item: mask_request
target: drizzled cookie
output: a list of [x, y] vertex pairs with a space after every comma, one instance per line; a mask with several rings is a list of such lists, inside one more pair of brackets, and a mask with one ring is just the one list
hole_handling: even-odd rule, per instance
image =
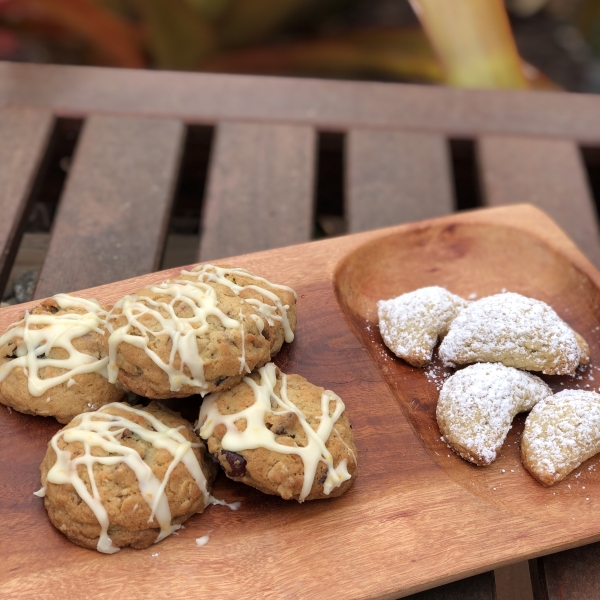
[[457, 372], [446, 380], [441, 391], [436, 410], [437, 422], [444, 439], [452, 449], [464, 459], [480, 466], [488, 465], [495, 460], [506, 438], [516, 414], [530, 410], [539, 402], [552, 394], [548, 385], [539, 378], [529, 373], [495, 363], [477, 363]]
[[[120, 382], [133, 392], [154, 399], [177, 398], [229, 389], [255, 368], [267, 363], [275, 347], [280, 348], [284, 338], [291, 342], [295, 325], [295, 296], [290, 288], [274, 285], [241, 269], [226, 269], [203, 264], [192, 271], [183, 271], [177, 278], [144, 289], [117, 302], [108, 315], [106, 343], [109, 356], [109, 380]], [[283, 305], [280, 295], [291, 303]], [[244, 285], [235, 282], [238, 277]]]
[[419, 289], [389, 300], [378, 301], [379, 329], [386, 346], [399, 357], [415, 367], [423, 367], [431, 362], [433, 351], [439, 339], [445, 336], [451, 323], [468, 304], [468, 302], [440, 287], [434, 286]]
[[202, 512], [212, 499], [209, 492], [216, 468], [211, 459], [205, 460], [205, 446], [193, 432], [190, 424], [179, 416], [155, 403], [142, 410], [125, 404], [113, 403], [96, 412], [81, 414], [53, 437], [41, 466], [42, 489], [36, 494], [44, 497], [44, 504], [53, 525], [76, 544], [105, 553], [113, 553], [126, 546], [141, 549], [160, 541], [175, 531], [194, 514]]
[[589, 349], [584, 339], [573, 331], [556, 313], [552, 308], [543, 302], [513, 293], [503, 293], [484, 298], [469, 305], [452, 323], [449, 331], [439, 347], [439, 355], [446, 365], [451, 367], [476, 362], [499, 362], [507, 366], [553, 375], [572, 374], [580, 364], [585, 364], [589, 359]]
[[332, 392], [313, 385], [298, 375], [284, 375], [273, 363], [269, 363], [228, 391], [206, 397], [201, 407], [198, 425], [201, 437], [207, 441], [209, 451], [216, 457], [229, 478], [248, 484], [264, 492], [299, 501], [339, 496], [351, 486], [357, 475], [357, 451], [343, 401]]
[[23, 413], [55, 417], [60, 423], [67, 423], [77, 415], [85, 411], [94, 410], [107, 403], [118, 401], [125, 395], [125, 391], [108, 382], [107, 375], [108, 358], [103, 343], [106, 310], [95, 301], [78, 298], [64, 294], [60, 294], [46, 300], [25, 314], [0, 337], [0, 402]]
[[244, 269], [227, 266], [217, 266], [206, 264], [194, 268], [190, 271], [182, 271], [176, 281], [182, 280], [211, 282], [227, 286], [234, 293], [253, 307], [262, 320], [262, 328], [261, 333], [269, 341], [271, 348], [271, 356], [277, 354], [285, 341], [289, 343], [293, 342], [296, 325], [296, 295], [293, 289], [287, 286], [275, 284]]
[[550, 486], [562, 480], [582, 463], [600, 451], [600, 395], [594, 392], [579, 390], [564, 390], [538, 404], [527, 417], [521, 441], [521, 456], [523, 464], [533, 477], [545, 486]]

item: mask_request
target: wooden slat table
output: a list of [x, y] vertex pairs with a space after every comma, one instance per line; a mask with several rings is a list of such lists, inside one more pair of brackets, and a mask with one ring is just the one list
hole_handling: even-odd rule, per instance
[[[118, 70], [0, 63], [0, 292], [6, 284], [48, 158], [59, 118], [80, 119], [83, 124], [52, 228], [50, 243], [35, 292], [37, 298], [115, 281], [155, 270], [160, 264], [182, 164], [186, 162], [185, 139], [191, 125], [214, 127], [206, 190], [198, 190], [194, 202], [202, 208], [196, 259], [205, 260], [308, 241], [314, 237], [320, 169], [319, 138], [325, 130], [343, 134], [343, 220], [349, 233], [447, 214], [466, 205], [449, 140], [467, 140], [474, 145], [473, 188], [479, 188], [479, 206], [529, 202], [543, 208], [559, 223], [598, 267], [600, 262], [597, 210], [579, 146], [600, 146], [600, 99], [570, 94], [467, 91], [403, 85]], [[597, 544], [533, 560], [530, 564], [535, 597], [553, 599], [596, 598], [600, 582]], [[449, 599], [491, 600], [496, 594], [492, 571], [413, 596], [420, 600]]]

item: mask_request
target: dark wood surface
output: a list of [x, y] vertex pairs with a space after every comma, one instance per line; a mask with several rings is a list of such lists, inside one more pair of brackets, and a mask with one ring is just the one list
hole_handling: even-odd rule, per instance
[[439, 587], [409, 596], [409, 600], [496, 600], [495, 587], [493, 572], [489, 572]]
[[178, 121], [128, 117], [94, 116], [87, 120], [78, 145], [71, 170], [60, 204], [47, 254], [35, 292], [35, 298], [43, 298], [59, 292], [68, 292], [150, 272], [158, 268], [163, 248], [178, 171], [184, 133], [183, 125]]
[[222, 123], [216, 129], [216, 144], [212, 158], [202, 224], [202, 232], [198, 260], [205, 260], [264, 250], [309, 241], [312, 233], [314, 176], [316, 145], [315, 131], [311, 128], [286, 125], [267, 125]]
[[600, 595], [600, 574], [598, 568], [600, 561], [600, 542], [586, 546], [546, 556], [536, 560], [536, 569], [532, 569], [532, 577], [534, 584], [538, 584], [536, 600], [596, 600]]
[[[84, 117], [83, 130], [59, 206], [36, 297], [113, 281], [155, 270], [162, 255], [187, 122], [215, 125], [215, 141], [211, 155], [205, 199], [198, 193], [198, 204], [204, 202], [198, 255], [204, 260], [304, 241], [312, 238], [315, 205], [316, 131], [334, 130], [345, 134], [345, 218], [350, 232], [445, 214], [466, 203], [450, 161], [449, 138], [470, 138], [477, 149], [473, 173], [478, 170], [483, 204], [494, 206], [526, 202], [545, 208], [596, 264], [600, 265], [597, 213], [577, 144], [600, 145], [600, 105], [597, 98], [570, 94], [470, 91], [417, 86], [62, 67], [0, 63], [0, 290], [8, 277], [35, 189], [41, 177], [56, 117]], [[600, 577], [595, 546], [589, 546], [589, 558], [584, 548], [537, 559], [535, 580], [538, 597], [577, 599], [593, 592]], [[432, 600], [461, 592], [466, 599], [493, 598], [493, 572], [430, 592]], [[576, 582], [568, 573], [579, 572]]]

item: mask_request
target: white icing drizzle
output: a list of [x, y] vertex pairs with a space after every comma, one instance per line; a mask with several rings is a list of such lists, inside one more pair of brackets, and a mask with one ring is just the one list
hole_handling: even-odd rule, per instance
[[[120, 343], [125, 342], [141, 349], [168, 375], [171, 391], [178, 391], [185, 385], [196, 387], [201, 391], [209, 388], [204, 376], [203, 362], [199, 353], [196, 338], [207, 332], [210, 326], [207, 320], [209, 316], [216, 316], [226, 328], [238, 328], [242, 325], [236, 320], [229, 317], [219, 309], [217, 294], [213, 287], [205, 283], [182, 280], [178, 282], [170, 281], [149, 288], [151, 292], [166, 296], [171, 300], [165, 301], [156, 301], [146, 296], [129, 295], [117, 302], [107, 317], [107, 326], [111, 334], [109, 338], [109, 359], [108, 370], [110, 383], [116, 382], [118, 373], [116, 361], [117, 348]], [[168, 362], [163, 361], [148, 345], [151, 339], [161, 335], [168, 335], [173, 342]], [[179, 303], [186, 304], [191, 310], [192, 317], [181, 317], [176, 315], [174, 306]], [[119, 314], [113, 315], [114, 309], [120, 309], [122, 315], [126, 317], [127, 323], [122, 327], [114, 329], [110, 321], [119, 318]], [[160, 328], [154, 330], [146, 327], [140, 317], [145, 315], [150, 315]], [[177, 355], [180, 360], [179, 368], [174, 367]], [[135, 328], [142, 335], [134, 335], [130, 332]], [[186, 375], [184, 371], [187, 366], [191, 376]], [[161, 309], [168, 315], [161, 314]]]
[[208, 534], [195, 539], [197, 540], [195, 540], [197, 546], [201, 547], [206, 545], [209, 541], [210, 539], [210, 535]]
[[[251, 369], [249, 367], [246, 362], [245, 351], [245, 334], [243, 326], [241, 329], [242, 347], [242, 355], [238, 359], [240, 363], [240, 367], [239, 374], [243, 373], [245, 369], [246, 373], [251, 373]], [[240, 321], [244, 320], [243, 319], [243, 314], [241, 308], [239, 312]]]
[[[240, 373], [252, 371], [246, 363], [243, 321], [249, 317], [262, 333], [264, 326], [263, 318], [271, 325], [276, 321], [281, 321], [287, 343], [294, 340], [287, 313], [289, 305], [282, 305], [281, 299], [273, 292], [260, 286], [260, 283], [291, 292], [296, 297], [295, 292], [287, 286], [274, 284], [243, 269], [218, 267], [207, 264], [196, 267], [191, 271], [181, 271], [179, 277], [149, 288], [151, 292], [170, 297], [168, 302], [159, 302], [144, 296], [130, 295], [117, 302], [107, 317], [107, 324], [110, 334], [108, 342], [109, 348], [108, 376], [111, 383], [117, 382], [118, 368], [116, 362], [117, 348], [120, 343], [125, 342], [143, 350], [168, 376], [171, 390], [178, 391], [185, 385], [199, 388], [199, 393], [206, 392], [209, 388], [204, 376], [203, 362], [198, 350], [196, 339], [209, 329], [207, 318], [212, 315], [218, 317], [225, 328], [241, 328], [242, 340], [242, 355], [240, 359]], [[224, 285], [239, 296], [244, 289], [256, 290], [273, 302], [274, 306], [254, 299], [241, 299], [260, 313], [246, 316], [240, 309], [238, 320], [230, 318], [219, 309], [216, 290], [211, 284]], [[163, 361], [148, 345], [151, 338], [165, 334], [172, 339], [172, 348], [168, 362]], [[226, 278], [227, 274], [236, 274], [251, 278], [256, 281], [256, 285], [240, 286]], [[177, 316], [174, 309], [175, 303], [186, 303], [192, 311], [192, 316], [188, 318]], [[139, 318], [149, 314], [161, 329], [149, 329]], [[126, 317], [127, 323], [116, 330], [111, 323], [122, 315]], [[176, 356], [180, 361], [179, 369], [175, 367]], [[135, 328], [141, 335], [131, 335]], [[185, 366], [192, 376], [184, 374]], [[115, 309], [121, 310], [120, 314], [114, 314]], [[168, 315], [163, 316], [161, 309]]]
[[[273, 302], [274, 306], [256, 299], [244, 299], [248, 304], [252, 305], [261, 316], [272, 327], [276, 321], [281, 321], [285, 336], [285, 341], [289, 343], [293, 341], [294, 335], [289, 323], [287, 312], [289, 305], [282, 305], [281, 299], [273, 292], [260, 285], [261, 283], [277, 289], [284, 290], [293, 294], [297, 298], [295, 291], [287, 286], [272, 283], [266, 279], [255, 275], [242, 268], [220, 267], [209, 264], [205, 264], [196, 267], [190, 271], [181, 271], [181, 275], [197, 277], [199, 281], [213, 282], [226, 286], [238, 296], [245, 289], [250, 289], [258, 292]], [[241, 276], [253, 279], [258, 284], [241, 286], [226, 278], [228, 274]]]
[[[203, 495], [205, 505], [209, 504], [211, 497], [208, 491], [206, 479], [192, 447], [197, 445], [188, 441], [177, 428], [170, 428], [150, 413], [119, 403], [111, 403], [94, 412], [80, 415], [80, 423], [75, 427], [59, 431], [50, 442], [57, 456], [56, 462], [48, 472], [47, 481], [54, 484], [70, 484], [95, 515], [102, 528], [96, 550], [111, 554], [120, 550], [113, 545], [108, 533], [109, 521], [107, 512], [102, 504], [93, 473], [93, 464], [112, 465], [123, 462], [135, 473], [142, 497], [151, 509], [150, 525], [155, 518], [161, 528], [155, 543], [160, 541], [181, 527], [171, 524], [171, 513], [164, 491], [173, 470], [181, 461], [191, 474]], [[173, 457], [161, 483], [137, 451], [120, 443], [120, 438], [126, 429], [157, 448], [167, 450]], [[107, 412], [112, 406], [142, 417], [153, 427], [154, 432], [121, 415], [114, 415]], [[82, 442], [85, 454], [72, 458], [70, 452], [60, 449], [57, 442], [62, 438], [67, 443]], [[79, 464], [86, 467], [91, 485], [91, 494], [78, 473]], [[91, 447], [98, 447], [111, 455], [94, 457], [91, 452]], [[35, 494], [42, 497], [46, 491], [45, 486]]]
[[[60, 308], [66, 310], [73, 308], [86, 310], [84, 314], [73, 313], [36, 315], [26, 312], [23, 319], [9, 328], [7, 332], [0, 337], [0, 346], [19, 337], [22, 341], [16, 349], [17, 358], [8, 361], [0, 366], [0, 381], [4, 380], [14, 368], [21, 367], [28, 380], [28, 391], [32, 396], [40, 397], [50, 389], [65, 382], [69, 388], [75, 384], [74, 375], [86, 373], [98, 373], [107, 378], [108, 357], [101, 359], [78, 351], [73, 345], [73, 340], [92, 332], [103, 334], [101, 326], [105, 324], [106, 312], [96, 300], [87, 300], [64, 294], [57, 294], [53, 298]], [[65, 373], [44, 379], [39, 378], [39, 370], [46, 367], [53, 367], [64, 369]], [[62, 348], [69, 354], [67, 359], [52, 359], [47, 356], [53, 348]]]
[[212, 496], [210, 498], [210, 504], [215, 505], [227, 506], [231, 511], [237, 511], [241, 507], [241, 503], [240, 501], [236, 501], [231, 503], [227, 503], [226, 501], [218, 499]]
[[[247, 376], [242, 380], [254, 391], [255, 401], [252, 405], [237, 413], [224, 415], [219, 412], [217, 402], [220, 393], [210, 394], [204, 399], [199, 415], [200, 435], [203, 439], [209, 439], [217, 425], [224, 424], [227, 430], [221, 441], [221, 447], [226, 450], [236, 452], [259, 448], [263, 448], [283, 454], [297, 454], [304, 463], [304, 481], [298, 502], [303, 502], [311, 490], [319, 462], [324, 462], [329, 470], [323, 487], [326, 495], [351, 477], [347, 469], [347, 459], [341, 460], [337, 467], [334, 467], [332, 455], [326, 447], [326, 442], [332, 433], [335, 424], [345, 409], [344, 403], [333, 391], [325, 390], [321, 398], [321, 414], [316, 432], [308, 422], [305, 415], [289, 398], [287, 392], [287, 376], [282, 373], [280, 395], [276, 394], [274, 390], [277, 383], [275, 363], [269, 363], [258, 370], [260, 377], [260, 385]], [[281, 415], [292, 412], [296, 415], [307, 437], [307, 445], [302, 447], [282, 445], [276, 441], [276, 435], [265, 426], [265, 414], [270, 413]], [[241, 432], [234, 423], [241, 419], [246, 419], [246, 428]], [[329, 415], [331, 402], [335, 403], [333, 414]], [[275, 403], [279, 410], [272, 408], [271, 401]]]

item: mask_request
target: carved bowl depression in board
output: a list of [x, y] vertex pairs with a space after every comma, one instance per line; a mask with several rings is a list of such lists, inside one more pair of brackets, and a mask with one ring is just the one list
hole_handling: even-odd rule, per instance
[[506, 291], [515, 292], [547, 302], [572, 327], [586, 338], [591, 348], [591, 366], [573, 376], [542, 376], [555, 392], [564, 389], [600, 390], [600, 355], [598, 341], [600, 329], [600, 292], [591, 280], [565, 257], [537, 238], [516, 229], [496, 225], [452, 223], [436, 225], [376, 239], [361, 246], [345, 257], [336, 270], [335, 283], [338, 299], [355, 333], [367, 350], [432, 459], [455, 481], [481, 499], [508, 510], [530, 511], [539, 518], [541, 504], [546, 505], [545, 514], [572, 512], [576, 514], [579, 506], [600, 495], [600, 455], [588, 460], [565, 480], [551, 488], [545, 488], [534, 480], [521, 464], [519, 440], [526, 415], [518, 415], [497, 460], [488, 467], [477, 467], [463, 460], [451, 451], [441, 439], [435, 416], [438, 395], [445, 378], [455, 370], [444, 367], [435, 352], [432, 364], [425, 368], [415, 368], [397, 357], [383, 344], [377, 325], [377, 300], [391, 298], [422, 287], [437, 285], [470, 300]]

